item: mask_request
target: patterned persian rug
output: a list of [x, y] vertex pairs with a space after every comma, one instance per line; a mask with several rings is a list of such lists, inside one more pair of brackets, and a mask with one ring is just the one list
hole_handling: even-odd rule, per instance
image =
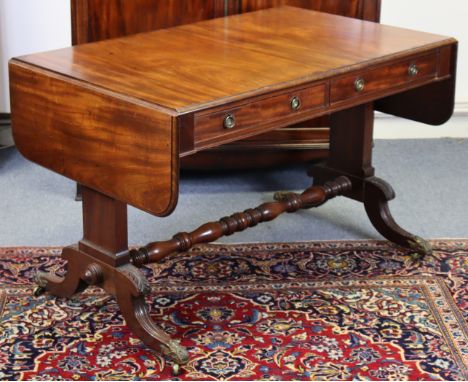
[[[186, 380], [466, 380], [468, 376], [468, 241], [433, 241], [434, 255], [415, 265], [402, 251], [382, 242], [336, 242], [279, 244], [212, 245], [200, 246], [188, 253], [172, 257], [145, 270], [152, 283], [153, 292], [148, 301], [152, 308], [152, 316], [164, 329], [189, 349], [191, 360], [178, 378]], [[41, 248], [0, 248], [0, 379], [47, 380], [153, 380], [172, 378], [170, 363], [157, 353], [147, 349], [125, 326], [114, 301], [98, 288], [92, 288], [70, 300], [59, 299], [46, 295], [34, 299], [31, 278], [37, 269], [63, 272], [59, 249]]]

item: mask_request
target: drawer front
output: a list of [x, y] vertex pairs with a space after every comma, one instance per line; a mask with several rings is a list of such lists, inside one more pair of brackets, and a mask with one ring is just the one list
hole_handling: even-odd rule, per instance
[[377, 68], [344, 76], [336, 80], [332, 81], [330, 97], [331, 103], [335, 103], [347, 100], [356, 97], [361, 97], [376, 92], [382, 92], [408, 83], [430, 78], [436, 76], [437, 70], [437, 53], [431, 54], [404, 61], [399, 63], [382, 66]]
[[240, 105], [209, 113], [195, 115], [195, 130], [194, 132], [195, 144], [205, 142], [229, 140], [229, 138], [238, 135], [248, 134], [250, 131], [254, 131], [260, 127], [283, 120], [287, 121], [296, 122], [310, 111], [319, 108], [326, 106], [326, 86], [324, 83], [318, 85], [286, 92], [282, 94]]

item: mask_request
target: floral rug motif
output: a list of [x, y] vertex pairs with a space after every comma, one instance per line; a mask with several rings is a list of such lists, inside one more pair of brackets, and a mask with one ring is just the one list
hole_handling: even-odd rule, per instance
[[34, 298], [31, 278], [38, 269], [63, 272], [63, 261], [59, 259], [60, 248], [0, 248], [0, 379], [41, 380], [158, 380], [162, 379], [207, 380], [468, 380], [468, 240], [432, 241], [435, 253], [420, 263], [413, 263], [405, 252], [385, 242], [370, 241], [219, 245], [201, 245], [187, 253], [174, 256], [143, 270], [151, 280], [152, 292], [148, 299], [153, 319], [173, 337], [180, 340], [190, 353], [190, 361], [177, 378], [172, 376], [170, 362], [156, 352], [145, 347], [125, 326], [115, 301], [99, 288], [93, 287], [69, 300], [45, 295]]

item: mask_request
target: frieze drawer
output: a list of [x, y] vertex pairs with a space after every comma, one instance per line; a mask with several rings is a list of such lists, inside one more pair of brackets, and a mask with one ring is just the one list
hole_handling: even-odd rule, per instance
[[251, 132], [255, 132], [260, 127], [264, 127], [269, 124], [276, 123], [283, 120], [286, 122], [299, 122], [309, 112], [318, 108], [322, 108], [327, 105], [326, 92], [327, 87], [325, 83], [298, 89], [292, 89], [274, 96], [266, 98], [254, 100], [240, 104], [235, 104], [231, 107], [209, 112], [202, 112], [195, 115], [195, 129], [194, 136], [196, 145], [206, 144], [210, 142], [228, 141], [230, 137], [236, 137], [240, 135], [247, 135]]
[[389, 65], [383, 65], [376, 68], [364, 71], [359, 71], [350, 75], [346, 75], [342, 77], [332, 81], [330, 98], [332, 103], [342, 102], [355, 97], [364, 97], [373, 93], [384, 92], [411, 82], [419, 82], [429, 78], [435, 77], [437, 73], [437, 53], [433, 53], [422, 56]]

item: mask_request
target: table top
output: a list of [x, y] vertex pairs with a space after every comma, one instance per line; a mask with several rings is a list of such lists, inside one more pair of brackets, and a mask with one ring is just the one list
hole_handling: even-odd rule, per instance
[[427, 114], [441, 114], [434, 121], [442, 121], [453, 111], [456, 52], [456, 39], [390, 27], [368, 22], [291, 7], [281, 7], [244, 14], [12, 59], [10, 63], [10, 79], [13, 133], [17, 147], [26, 158], [113, 198], [159, 216], [170, 214], [177, 204], [180, 156], [290, 125], [366, 103], [386, 101], [381, 110], [425, 122]]
[[281, 7], [222, 18], [141, 34], [22, 57], [16, 60], [46, 69], [106, 90], [150, 103], [172, 115], [176, 115], [204, 109], [246, 97], [298, 85], [380, 62], [454, 42], [451, 38], [399, 28], [292, 7]]

